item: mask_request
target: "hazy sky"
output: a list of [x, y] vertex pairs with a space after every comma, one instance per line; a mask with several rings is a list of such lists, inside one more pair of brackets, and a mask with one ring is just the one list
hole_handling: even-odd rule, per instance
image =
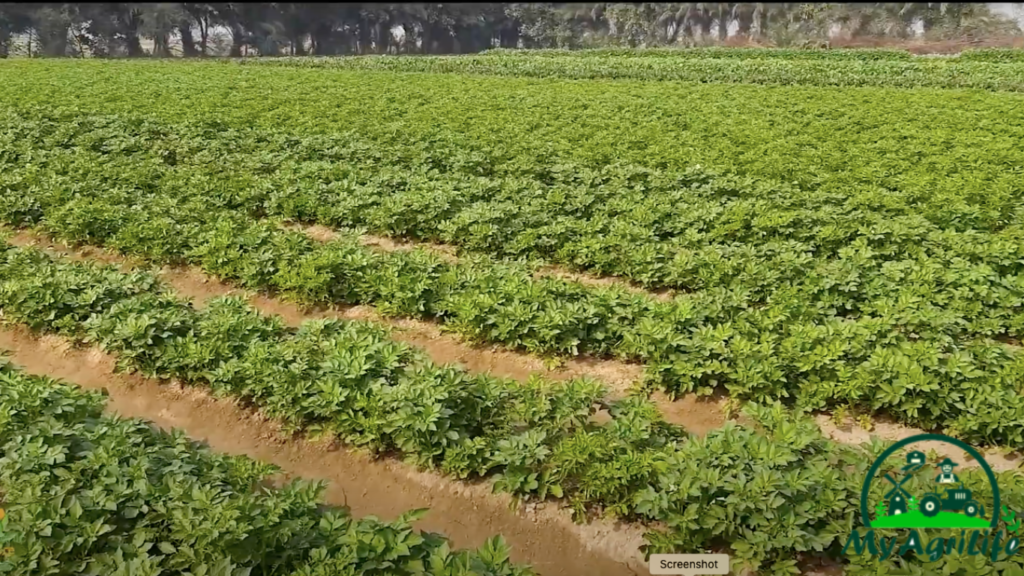
[[1011, 17], [1014, 17], [1021, 26], [1024, 27], [1024, 3], [989, 3], [990, 8], [995, 11]]

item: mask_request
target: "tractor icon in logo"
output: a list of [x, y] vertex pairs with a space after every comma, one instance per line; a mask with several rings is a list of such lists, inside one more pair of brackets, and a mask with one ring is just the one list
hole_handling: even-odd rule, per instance
[[946, 500], [941, 499], [937, 493], [928, 493], [921, 499], [920, 510], [925, 517], [935, 517], [940, 511], [963, 512], [967, 517], [984, 516], [984, 510], [980, 503], [972, 499], [972, 492], [964, 488], [961, 482], [959, 489], [951, 489], [946, 492]]

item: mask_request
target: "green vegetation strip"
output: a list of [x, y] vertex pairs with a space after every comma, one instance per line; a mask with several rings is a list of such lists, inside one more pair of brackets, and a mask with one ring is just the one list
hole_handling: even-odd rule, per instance
[[[735, 397], [764, 401], [787, 398], [810, 410], [852, 403], [869, 411], [889, 411], [908, 423], [928, 428], [939, 426], [977, 443], [1024, 445], [1024, 400], [1016, 393], [1024, 378], [1024, 353], [985, 336], [1019, 334], [1022, 277], [985, 274], [999, 261], [1008, 269], [1022, 246], [1010, 243], [959, 245], [965, 251], [988, 250], [993, 263], [968, 267], [960, 255], [936, 260], [919, 269], [872, 261], [873, 248], [863, 245], [840, 249], [846, 257], [828, 264], [813, 293], [783, 281], [765, 302], [741, 286], [708, 288], [665, 303], [618, 288], [596, 288], [552, 278], [534, 279], [527, 267], [483, 261], [451, 264], [421, 251], [377, 254], [349, 238], [323, 245], [258, 217], [286, 213], [291, 202], [320, 204], [262, 177], [266, 170], [226, 171], [219, 148], [175, 146], [180, 138], [140, 119], [59, 123], [44, 121], [15, 124], [5, 132], [0, 221], [19, 226], [36, 225], [65, 240], [99, 244], [162, 262], [188, 262], [246, 287], [278, 291], [305, 303], [372, 303], [386, 313], [431, 318], [474, 340], [499, 343], [537, 353], [614, 355], [647, 362], [650, 381], [674, 392], [708, 392], [723, 384]], [[853, 295], [863, 282], [874, 299], [859, 305]]]
[[0, 491], [6, 515], [0, 541], [12, 549], [0, 562], [0, 572], [17, 575], [193, 574], [230, 576], [261, 575], [323, 576], [345, 574], [404, 576], [431, 574], [451, 576], [526, 576], [532, 572], [508, 562], [508, 551], [500, 537], [493, 538], [477, 551], [452, 551], [442, 536], [414, 531], [410, 526], [423, 512], [411, 512], [392, 522], [353, 518], [344, 510], [326, 510], [318, 503], [324, 485], [292, 482], [279, 489], [263, 488], [261, 483], [278, 469], [249, 459], [212, 453], [178, 432], [164, 433], [139, 420], [127, 420], [104, 414], [105, 397], [47, 378], [26, 375], [0, 359]]
[[957, 56], [960, 59], [966, 61], [991, 62], [1002, 63], [1024, 63], [1024, 49], [998, 48], [988, 48], [986, 49], [975, 49], [967, 50]]
[[[990, 197], [988, 215], [978, 214], [980, 207], [963, 201], [959, 210], [936, 204], [890, 199], [885, 206], [875, 194], [825, 194], [697, 169], [671, 176], [634, 170], [585, 174], [568, 170], [564, 180], [534, 193], [514, 179], [476, 177], [457, 171], [437, 174], [429, 159], [403, 157], [399, 150], [379, 150], [367, 158], [368, 142], [341, 137], [297, 141], [276, 131], [213, 133], [201, 124], [156, 125], [137, 119], [48, 115], [37, 121], [11, 121], [6, 132], [13, 149], [27, 156], [71, 147], [96, 153], [98, 162], [113, 153], [142, 162], [156, 162], [162, 180], [172, 173], [202, 186], [206, 195], [223, 207], [339, 227], [365, 227], [375, 232], [422, 240], [435, 240], [500, 257], [537, 258], [624, 277], [652, 287], [672, 287], [689, 291], [721, 286], [744, 293], [751, 304], [763, 304], [782, 291], [795, 291], [800, 300], [819, 303], [819, 313], [848, 315], [877, 312], [881, 300], [900, 301], [925, 296], [955, 315], [936, 326], [944, 331], [1016, 336], [1023, 324], [1024, 285], [1016, 278], [1024, 252], [1020, 227], [998, 224], [1016, 205], [999, 205]], [[10, 179], [17, 183], [18, 155], [12, 155]], [[857, 265], [858, 281], [850, 284], [848, 266]], [[885, 269], [888, 262], [899, 263], [897, 270]]]
[[[13, 143], [42, 139], [35, 147], [94, 146], [100, 154], [137, 154], [205, 173], [190, 181], [232, 207], [334, 226], [364, 226], [374, 232], [449, 243], [500, 257], [537, 258], [594, 272], [621, 276], [653, 288], [668, 287], [689, 291], [724, 286], [753, 306], [788, 297], [815, 304], [815, 315], [851, 317], [885, 313], [895, 301], [939, 332], [1020, 338], [1024, 233], [1020, 199], [1024, 189], [1014, 167], [1023, 164], [1020, 97], [915, 93], [894, 98], [884, 91], [760, 91], [708, 89], [697, 92], [643, 89], [637, 96], [618, 92], [614, 107], [592, 85], [527, 87], [505, 80], [474, 91], [496, 108], [483, 114], [451, 94], [452, 84], [439, 76], [398, 82], [348, 74], [338, 88], [323, 81], [323, 74], [209, 72], [209, 67], [179, 68], [151, 83], [135, 74], [155, 71], [153, 66], [129, 70], [144, 99], [165, 102], [178, 91], [193, 91], [187, 81], [234, 89], [250, 98], [229, 113], [216, 96], [188, 96], [199, 112], [168, 103], [145, 112], [119, 103], [116, 69], [97, 67], [103, 86], [85, 85], [81, 72], [58, 69], [80, 96], [73, 109], [59, 112], [61, 100], [44, 87], [11, 74], [10, 83], [26, 91], [8, 104], [22, 108], [51, 99], [46, 113], [23, 116], [54, 124], [76, 123], [77, 136], [11, 120], [22, 128], [9, 133]], [[133, 112], [121, 121], [87, 117], [78, 107]], [[345, 117], [306, 99], [305, 88], [324, 91]], [[168, 121], [140, 131], [134, 128], [152, 116]], [[722, 168], [690, 167], [714, 159]], [[322, 134], [324, 127], [346, 131], [342, 136]], [[503, 125], [499, 139], [483, 128]], [[395, 100], [380, 104], [380, 93], [395, 94]], [[556, 120], [543, 110], [553, 105], [560, 111]], [[420, 96], [414, 107], [399, 101]], [[625, 110], [621, 98], [634, 98]]]
[[[221, 298], [199, 311], [170, 295], [151, 275], [53, 259], [38, 250], [5, 246], [0, 254], [0, 308], [6, 321], [96, 344], [117, 356], [120, 367], [201, 386], [244, 399], [295, 428], [328, 433], [378, 452], [392, 452], [458, 477], [493, 476], [496, 488], [523, 497], [558, 497], [581, 514], [601, 510], [629, 519], [659, 522], [663, 527], [647, 535], [652, 553], [728, 549], [739, 562], [763, 573], [791, 574], [807, 554], [837, 555], [858, 514], [860, 486], [872, 457], [886, 448], [881, 442], [859, 449], [825, 439], [812, 420], [781, 408], [749, 406], [746, 413], [760, 424], [758, 430], [731, 424], [697, 439], [661, 421], [654, 406], [632, 398], [612, 405], [610, 423], [591, 422], [601, 390], [586, 381], [555, 385], [539, 381], [521, 384], [432, 365], [420, 354], [367, 324], [313, 320], [296, 329], [285, 328], [278, 318], [261, 316], [236, 298]], [[142, 523], [165, 508], [117, 488], [123, 498], [106, 494], [78, 504], [89, 514], [80, 515], [73, 500], [94, 476], [72, 465], [81, 475], [48, 474], [31, 481], [22, 457], [41, 427], [27, 416], [52, 418], [100, 403], [59, 401], [63, 392], [49, 392], [10, 417], [10, 401], [28, 398], [6, 380], [0, 390], [5, 454], [0, 460], [0, 487], [23, 486], [45, 481], [59, 483], [57, 510], [25, 492], [7, 504], [26, 538], [36, 529], [39, 513], [65, 531], [49, 539], [35, 537], [32, 558], [52, 557], [56, 551], [83, 562], [69, 530], [86, 528], [71, 516], [113, 515]], [[153, 540], [167, 561], [188, 561], [173, 554], [190, 546], [204, 546], [197, 563], [219, 554], [238, 564], [275, 560], [301, 566], [307, 549], [324, 547], [341, 557], [344, 544], [384, 532], [400, 536], [381, 553], [397, 564], [443, 553], [398, 524], [389, 528], [340, 518], [317, 525], [335, 526], [346, 536], [339, 542], [310, 527], [301, 532], [315, 500], [311, 492], [285, 491], [284, 496], [262, 495], [251, 498], [282, 498], [303, 510], [289, 527], [302, 533], [301, 546], [282, 538], [240, 557], [182, 534], [164, 536], [174, 525], [151, 527], [151, 540], [133, 541], [132, 555]], [[496, 542], [486, 549], [464, 557], [463, 563], [492, 562], [496, 574], [513, 573]], [[1015, 472], [999, 476], [1005, 504], [1024, 507], [1024, 484]], [[83, 426], [118, 446], [118, 425], [136, 431], [138, 424], [109, 425], [93, 419]], [[146, 444], [135, 443], [118, 462], [145, 462]], [[879, 566], [862, 558], [849, 567], [852, 574], [873, 574]], [[28, 451], [47, 472], [52, 472], [51, 450]], [[114, 559], [122, 530], [100, 539]], [[960, 478], [976, 489], [986, 478], [969, 469]], [[305, 574], [327, 573], [338, 566], [330, 561], [318, 573], [319, 552]], [[952, 563], [977, 561], [953, 554], [935, 564], [939, 569]], [[260, 524], [257, 534], [282, 534], [277, 523]], [[267, 470], [248, 464], [245, 486]], [[225, 487], [228, 508], [247, 497]], [[183, 514], [205, 499], [197, 497], [176, 504]], [[198, 473], [192, 484], [208, 491], [209, 476]], [[253, 519], [271, 505], [246, 509]], [[73, 436], [60, 433], [61, 445], [76, 444]], [[166, 483], [149, 498], [168, 497]], [[26, 432], [18, 433], [17, 418], [26, 419]], [[882, 567], [894, 568], [903, 562], [891, 558]], [[276, 554], [277, 546], [288, 546], [290, 554]], [[120, 562], [105, 556], [95, 562]]]
[[320, 69], [459, 74], [477, 74], [570, 79], [596, 79], [816, 86], [965, 89], [1024, 92], [1024, 67], [1018, 59], [993, 57], [989, 60], [934, 59], [900, 60], [890, 59], [822, 58], [810, 59], [710, 57], [689, 58], [612, 56], [579, 56], [574, 54], [534, 56], [528, 52], [509, 52], [456, 56], [366, 56], [341, 58], [319, 57], [292, 57], [245, 59], [239, 62], [246, 65], [303, 67]]
[[532, 49], [528, 51], [508, 49], [495, 49], [483, 52], [482, 55], [493, 56], [564, 57], [568, 56], [596, 58], [623, 57], [646, 58], [713, 59], [768, 60], [809, 60], [842, 61], [850, 60], [867, 62], [874, 61], [907, 61], [916, 58], [910, 51], [895, 49], [815, 49], [777, 48], [715, 47], [683, 48], [660, 47], [654, 48], [600, 48], [575, 50], [563, 49]]
[[[451, 75], [405, 75], [220, 65], [206, 62], [12, 60], [0, 63], [0, 104], [9, 111], [57, 110], [64, 122], [82, 116], [115, 114], [163, 121], [166, 126], [204, 124], [212, 134], [269, 130], [292, 138], [288, 145], [341, 144], [339, 151], [324, 146], [318, 150], [327, 162], [351, 143], [363, 153], [353, 165], [396, 162], [426, 171], [489, 178], [513, 178], [523, 194], [568, 190], [601, 176], [587, 191], [607, 196], [639, 189], [661, 193], [695, 165], [760, 181], [764, 187], [797, 185], [790, 195], [830, 193], [834, 202], [853, 197], [862, 209], [920, 213], [943, 229], [992, 231], [1010, 223], [1024, 184], [1014, 168], [1024, 164], [1024, 95], [958, 91], [666, 84], [545, 81], [480, 76], [470, 81]], [[280, 146], [262, 159], [267, 163], [294, 159]]]
[[[577, 50], [559, 49], [536, 49], [527, 51], [504, 49], [495, 49], [481, 53], [485, 55], [537, 58], [542, 57], [567, 57], [612, 58], [621, 57], [644, 58], [775, 60], [799, 61], [804, 60], [873, 62], [878, 61], [902, 61], [917, 60], [921, 58], [906, 50], [893, 48], [869, 49], [817, 49], [783, 48], [709, 47], [693, 48], [602, 48]], [[1024, 49], [1004, 48], [983, 48], [979, 49], [968, 49], [956, 55], [943, 56], [944, 60], [979, 62], [1024, 62]]]

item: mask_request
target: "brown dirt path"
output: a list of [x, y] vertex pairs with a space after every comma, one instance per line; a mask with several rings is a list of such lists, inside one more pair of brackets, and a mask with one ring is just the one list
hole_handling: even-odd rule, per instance
[[501, 534], [512, 547], [512, 559], [532, 565], [541, 575], [628, 576], [648, 573], [638, 548], [643, 544], [641, 527], [598, 521], [583, 526], [572, 523], [569, 513], [548, 503], [512, 511], [510, 496], [492, 494], [489, 483], [458, 483], [395, 461], [372, 459], [366, 455], [347, 451], [334, 444], [284, 437], [278, 425], [228, 399], [215, 399], [200, 389], [166, 385], [136, 375], [114, 374], [114, 359], [95, 348], [73, 348], [66, 340], [53, 336], [35, 337], [23, 328], [0, 328], [0, 349], [8, 351], [12, 361], [30, 373], [59, 378], [88, 389], [106, 389], [110, 396], [107, 409], [119, 415], [150, 420], [163, 429], [178, 428], [196, 440], [208, 443], [215, 451], [242, 454], [280, 466], [284, 479], [327, 480], [328, 486], [323, 499], [330, 505], [348, 505], [355, 516], [372, 515], [389, 520], [410, 509], [429, 507], [431, 512], [415, 526], [447, 535], [456, 547], [477, 547], [492, 535]]
[[[425, 350], [434, 362], [459, 364], [471, 373], [488, 373], [524, 381], [535, 374], [555, 381], [587, 376], [597, 378], [609, 386], [612, 397], [624, 397], [642, 376], [642, 365], [585, 357], [571, 359], [557, 369], [548, 369], [540, 358], [494, 346], [471, 345], [448, 333], [443, 333], [437, 324], [418, 320], [383, 318], [370, 306], [338, 307], [327, 309], [311, 309], [277, 298], [241, 290], [206, 274], [194, 267], [160, 269], [159, 274], [180, 296], [191, 299], [198, 307], [213, 297], [230, 294], [242, 295], [261, 312], [280, 316], [288, 325], [296, 326], [306, 319], [329, 318], [370, 321], [392, 329], [392, 337]], [[721, 395], [703, 398], [690, 394], [673, 401], [660, 391], [652, 394], [651, 399], [658, 407], [667, 422], [680, 426], [693, 433], [701, 435], [725, 425], [727, 397]], [[6, 241], [21, 246], [32, 245], [73, 260], [117, 265], [126, 270], [147, 267], [144, 262], [91, 246], [68, 247], [55, 242], [43, 234], [21, 229]], [[898, 440], [923, 431], [881, 418], [872, 418], [873, 430], [866, 431], [853, 424], [835, 425], [826, 414], [815, 416], [823, 432], [834, 440], [851, 444], [867, 443], [872, 435], [888, 440]], [[984, 456], [995, 471], [1018, 469], [1022, 461], [1021, 454], [990, 451]], [[937, 443], [928, 446], [943, 456], [960, 457], [948, 444]], [[317, 234], [334, 234], [330, 229], [321, 229]]]
[[[624, 398], [642, 377], [643, 367], [638, 364], [583, 356], [567, 360], [556, 368], [548, 368], [541, 358], [501, 347], [469, 344], [455, 335], [443, 332], [438, 324], [419, 320], [385, 318], [369, 306], [334, 307], [313, 309], [275, 297], [240, 289], [207, 274], [196, 267], [163, 267], [157, 273], [179, 296], [189, 299], [199, 308], [211, 298], [230, 294], [243, 296], [262, 313], [280, 316], [288, 325], [297, 326], [304, 320], [330, 318], [370, 321], [390, 329], [393, 338], [424, 350], [438, 364], [458, 364], [471, 373], [487, 373], [523, 381], [535, 375], [557, 381], [583, 377], [596, 378], [608, 386], [612, 398]], [[652, 398], [661, 408], [666, 421], [681, 426], [694, 433], [703, 434], [724, 424], [726, 419], [721, 408], [721, 399], [710, 401], [689, 395], [674, 402], [658, 392]], [[116, 265], [125, 270], [149, 267], [144, 261], [127, 257], [93, 246], [70, 247], [57, 242], [43, 234], [27, 230], [17, 230], [6, 241], [17, 246], [35, 246], [57, 256], [81, 262], [94, 262]]]
[[[144, 418], [164, 428], [175, 427], [221, 451], [247, 455], [281, 466], [285, 478], [325, 479], [331, 482], [325, 498], [329, 504], [350, 506], [356, 516], [374, 515], [387, 519], [413, 508], [428, 507], [433, 512], [416, 527], [447, 534], [457, 547], [477, 546], [489, 535], [502, 533], [513, 547], [515, 560], [533, 564], [541, 574], [649, 574], [638, 550], [643, 541], [639, 526], [600, 521], [578, 526], [554, 505], [527, 506], [517, 513], [510, 510], [511, 500], [507, 495], [492, 495], [487, 483], [460, 483], [392, 461], [380, 461], [321, 442], [284, 438], [276, 424], [225, 399], [214, 399], [201, 390], [162, 385], [139, 377], [113, 374], [113, 359], [95, 350], [74, 349], [58, 337], [35, 338], [22, 329], [0, 329], [0, 350], [13, 351], [12, 359], [30, 372], [62, 378], [90, 389], [106, 388], [111, 394], [110, 409], [121, 415]], [[356, 307], [333, 310], [306, 310], [294, 304], [258, 294], [246, 295], [263, 313], [277, 314], [293, 325], [310, 318], [370, 319], [394, 325], [396, 338], [424, 347], [415, 337], [404, 337], [403, 324], [425, 324], [433, 338], [452, 339], [432, 324], [379, 319], [370, 307]], [[701, 435], [725, 423], [726, 396], [699, 399], [692, 395], [673, 401], [658, 391], [651, 396], [667, 419]], [[182, 296], [192, 298], [197, 305], [222, 294], [246, 294], [194, 268], [160, 270], [161, 277]], [[146, 264], [94, 247], [67, 248], [33, 232], [22, 231], [7, 240], [16, 245], [34, 245], [74, 260], [101, 262], [130, 269]], [[878, 419], [871, 433], [850, 425], [836, 427], [826, 415], [817, 416], [820, 427], [833, 440], [850, 443], [866, 442], [871, 434], [895, 440], [921, 431]], [[985, 455], [994, 470], [1017, 469], [1019, 455]], [[839, 566], [804, 566], [803, 574], [841, 574]], [[557, 371], [545, 370], [541, 363], [536, 370], [528, 370], [518, 376], [523, 379], [535, 371], [557, 379]], [[493, 349], [491, 354], [503, 354], [539, 363], [540, 359]], [[935, 446], [941, 455], [959, 456], [940, 444]], [[455, 351], [467, 345], [456, 342], [452, 347]], [[445, 355], [434, 348], [430, 355]]]
[[[495, 375], [526, 381], [533, 373], [554, 380], [565, 380], [587, 376], [599, 379], [616, 393], [625, 395], [632, 384], [641, 379], [643, 366], [614, 360], [583, 357], [569, 360], [557, 368], [548, 369], [541, 358], [495, 346], [470, 345], [453, 334], [442, 332], [438, 324], [419, 320], [386, 318], [369, 306], [343, 306], [313, 309], [275, 297], [240, 289], [205, 273], [196, 267], [164, 267], [157, 272], [180, 296], [190, 299], [198, 306], [213, 297], [231, 294], [246, 297], [251, 304], [264, 313], [280, 315], [287, 324], [295, 326], [307, 319], [336, 318], [374, 322], [392, 330], [392, 336], [396, 339], [424, 349], [438, 364], [455, 363], [474, 373], [490, 372]], [[33, 246], [76, 261], [89, 261], [117, 265], [125, 270], [148, 267], [146, 263], [92, 246], [71, 247], [63, 245], [42, 234], [20, 229], [6, 240], [15, 246]]]
[[[180, 295], [190, 299], [199, 307], [209, 298], [229, 294], [244, 295], [260, 312], [279, 316], [291, 327], [310, 319], [334, 318], [372, 322], [390, 328], [392, 338], [424, 350], [436, 364], [458, 364], [470, 373], [488, 373], [524, 382], [534, 375], [557, 381], [586, 377], [596, 378], [608, 386], [611, 398], [626, 398], [634, 385], [642, 379], [643, 365], [590, 357], [576, 357], [551, 370], [539, 357], [510, 350], [498, 345], [478, 345], [467, 343], [456, 335], [443, 332], [437, 324], [420, 320], [385, 318], [369, 306], [338, 307], [313, 309], [263, 294], [241, 291], [194, 268], [161, 270], [160, 276]], [[690, 432], [701, 434], [724, 425], [726, 420], [722, 407], [722, 399], [709, 401], [690, 394], [674, 402], [657, 392], [651, 399], [659, 406], [666, 421], [683, 427]]]
[[[847, 420], [837, 425], [829, 415], [819, 414], [814, 417], [825, 435], [836, 441], [848, 444], [859, 444], [869, 442], [872, 435], [885, 440], [898, 441], [919, 434], [924, 434], [924, 430], [903, 425], [888, 418], [876, 416], [871, 419], [872, 429], [869, 431], [862, 428], [855, 422]], [[940, 458], [949, 457], [959, 464], [959, 469], [976, 467], [980, 466], [977, 461], [970, 460], [964, 451], [944, 442], [929, 441], [914, 444], [912, 448], [926, 452], [935, 451]], [[1002, 451], [997, 448], [987, 448], [977, 447], [987, 464], [996, 472], [1019, 469], [1023, 458], [1019, 452]]]

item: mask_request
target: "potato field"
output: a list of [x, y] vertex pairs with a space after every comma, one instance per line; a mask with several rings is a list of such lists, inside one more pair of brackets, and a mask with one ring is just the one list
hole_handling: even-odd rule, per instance
[[[0, 350], [0, 504], [5, 509], [0, 573], [45, 575], [329, 576], [647, 575], [646, 553], [729, 553], [734, 574], [1024, 574], [1024, 554], [994, 564], [985, 556], [949, 553], [938, 560], [844, 556], [843, 543], [858, 524], [862, 483], [873, 460], [906, 430], [941, 432], [998, 455], [1002, 504], [1024, 513], [1024, 481], [1015, 459], [1024, 443], [1024, 62], [1021, 51], [989, 49], [931, 60], [892, 50], [708, 50], [491, 51], [479, 55], [217, 60], [0, 60]], [[957, 469], [968, 487], [985, 480], [977, 467]]]

